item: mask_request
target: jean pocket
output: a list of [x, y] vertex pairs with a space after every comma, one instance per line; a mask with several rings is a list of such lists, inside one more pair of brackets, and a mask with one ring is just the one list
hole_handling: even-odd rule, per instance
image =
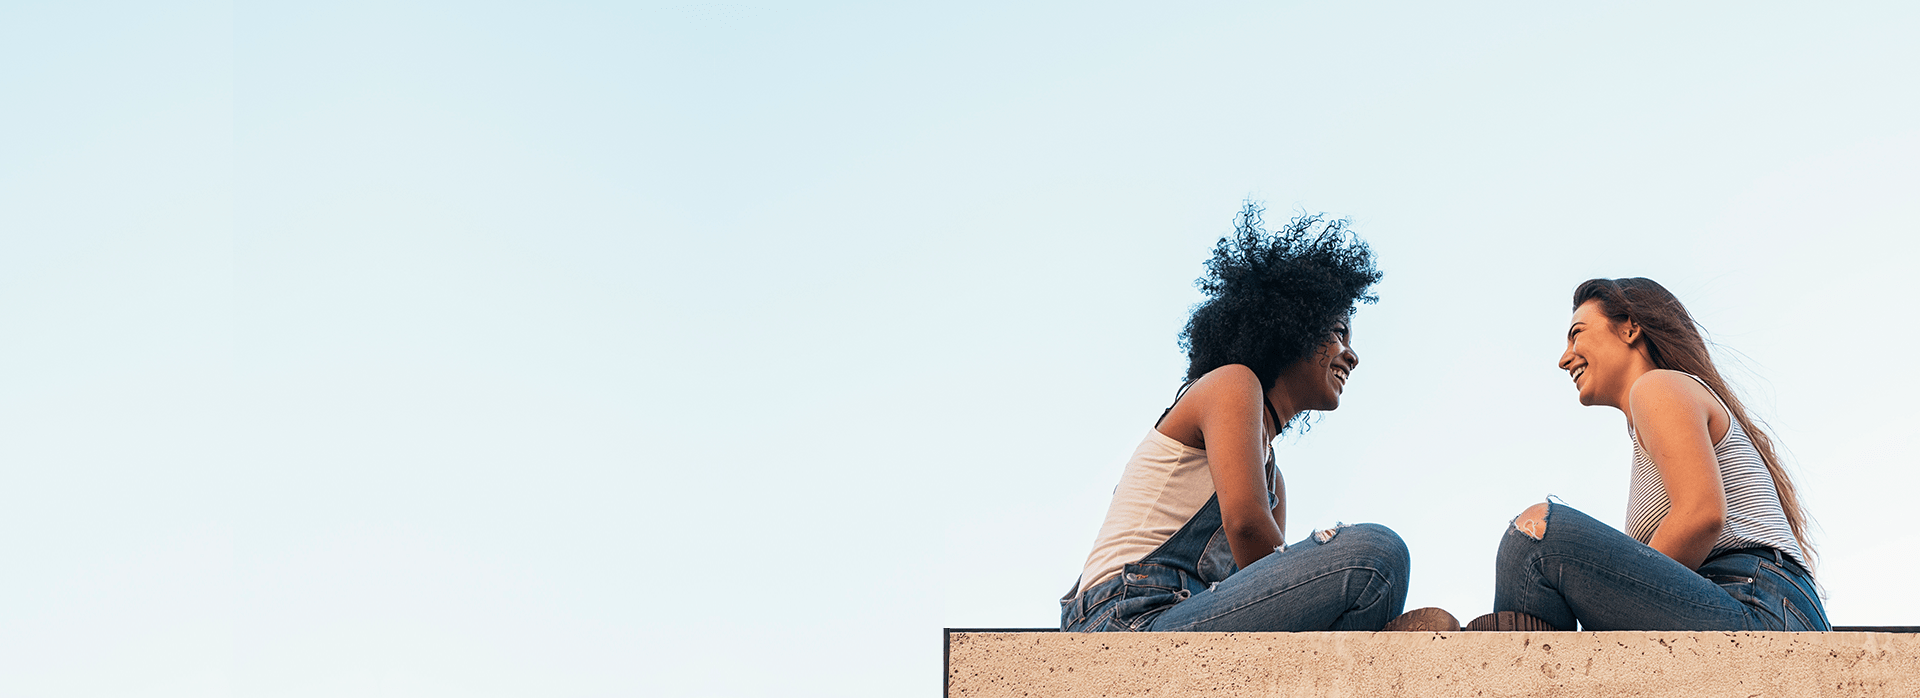
[[1797, 568], [1776, 564], [1763, 560], [1760, 568], [1775, 575], [1783, 581], [1790, 585], [1799, 593], [1811, 598], [1817, 598], [1817, 592], [1810, 578], [1804, 574], [1793, 570]]
[[1073, 631], [1085, 631], [1096, 630], [1106, 620], [1101, 616], [1110, 615], [1115, 601], [1124, 591], [1124, 579], [1110, 578], [1089, 588], [1081, 589], [1076, 596], [1061, 600], [1062, 612], [1062, 630]]
[[1779, 595], [1778, 614], [1786, 631], [1823, 631], [1831, 629], [1827, 622], [1810, 579], [1790, 567], [1763, 560], [1761, 564], [1762, 571], [1768, 574]]
[[1061, 600], [1061, 613], [1060, 626], [1063, 631], [1074, 631], [1084, 619], [1085, 610], [1078, 597]]
[[1749, 606], [1757, 606], [1762, 605], [1755, 595], [1755, 578], [1741, 575], [1703, 575], [1710, 581], [1714, 583], [1735, 600]]
[[1143, 562], [1124, 565], [1121, 574], [1125, 596], [1153, 595], [1157, 592], [1175, 593], [1184, 589], [1187, 574], [1175, 568], [1155, 563]]
[[1799, 632], [1812, 631], [1818, 629], [1807, 617], [1790, 598], [1784, 597], [1781, 600], [1782, 610], [1781, 617], [1784, 622], [1784, 631]]
[[1144, 630], [1161, 612], [1192, 595], [1186, 584], [1188, 576], [1178, 569], [1154, 563], [1135, 563], [1124, 566], [1121, 577], [1123, 584], [1116, 605], [1114, 620], [1132, 630]]

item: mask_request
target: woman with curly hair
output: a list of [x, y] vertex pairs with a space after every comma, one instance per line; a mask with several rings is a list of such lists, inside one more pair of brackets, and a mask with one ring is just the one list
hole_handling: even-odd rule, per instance
[[1401, 612], [1407, 591], [1409, 556], [1402, 539], [1385, 526], [1366, 524], [1323, 530], [1293, 545], [1284, 544], [1285, 492], [1270, 442], [1307, 410], [1336, 410], [1346, 381], [1360, 361], [1351, 346], [1350, 317], [1356, 303], [1376, 301], [1368, 289], [1381, 278], [1368, 245], [1347, 233], [1345, 221], [1303, 215], [1272, 235], [1261, 230], [1261, 208], [1249, 202], [1237, 218], [1234, 234], [1220, 239], [1198, 285], [1209, 298], [1197, 306], [1180, 338], [1191, 359], [1184, 386], [1129, 459], [1078, 584], [1062, 600], [1063, 631], [1254, 631], [1379, 630]]
[[1536, 504], [1521, 513], [1507, 529], [1498, 553], [1494, 611], [1469, 624], [1469, 629], [1508, 630], [1634, 630], [1830, 630], [1808, 563], [1812, 550], [1796, 488], [1782, 468], [1769, 435], [1752, 420], [1716, 368], [1693, 318], [1672, 293], [1651, 279], [1591, 279], [1576, 287], [1566, 349], [1557, 364], [1572, 377], [1581, 405], [1614, 407], [1626, 415], [1634, 456], [1625, 533], [1557, 502]]

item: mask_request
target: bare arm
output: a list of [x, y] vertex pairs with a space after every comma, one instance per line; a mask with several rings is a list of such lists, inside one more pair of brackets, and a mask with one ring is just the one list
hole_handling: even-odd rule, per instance
[[1725, 495], [1713, 449], [1709, 422], [1720, 408], [1712, 394], [1688, 376], [1668, 371], [1651, 371], [1636, 381], [1630, 396], [1630, 418], [1643, 448], [1656, 464], [1672, 506], [1648, 544], [1692, 570], [1702, 565], [1723, 529], [1726, 515]]
[[1282, 541], [1285, 541], [1286, 505], [1286, 496], [1283, 478], [1276, 465], [1273, 474], [1273, 492], [1276, 503], [1271, 512]]
[[1269, 554], [1284, 541], [1279, 523], [1282, 509], [1268, 507], [1268, 486], [1265, 475], [1268, 436], [1265, 424], [1264, 396], [1258, 379], [1250, 369], [1236, 365], [1221, 368], [1208, 376], [1214, 379], [1205, 394], [1199, 419], [1225, 532], [1237, 566], [1244, 568]]

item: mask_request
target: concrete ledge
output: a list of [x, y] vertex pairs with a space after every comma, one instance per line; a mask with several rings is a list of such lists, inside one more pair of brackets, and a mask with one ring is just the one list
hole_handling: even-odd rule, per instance
[[947, 636], [947, 697], [954, 698], [1085, 696], [1207, 696], [1211, 698], [1323, 696], [1730, 696], [1742, 698], [1840, 696], [1920, 696], [1920, 634], [1868, 632], [1800, 633], [1643, 632], [1457, 633], [1098, 633], [950, 631]]

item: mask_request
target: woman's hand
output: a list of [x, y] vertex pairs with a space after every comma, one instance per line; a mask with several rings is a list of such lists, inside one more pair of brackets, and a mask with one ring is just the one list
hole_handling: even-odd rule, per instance
[[1628, 416], [1642, 447], [1657, 465], [1670, 502], [1670, 509], [1648, 544], [1690, 569], [1697, 569], [1705, 560], [1722, 532], [1726, 516], [1726, 499], [1713, 447], [1716, 431], [1723, 437], [1728, 428], [1726, 413], [1709, 390], [1685, 374], [1665, 370], [1653, 370], [1637, 378], [1630, 392]]

